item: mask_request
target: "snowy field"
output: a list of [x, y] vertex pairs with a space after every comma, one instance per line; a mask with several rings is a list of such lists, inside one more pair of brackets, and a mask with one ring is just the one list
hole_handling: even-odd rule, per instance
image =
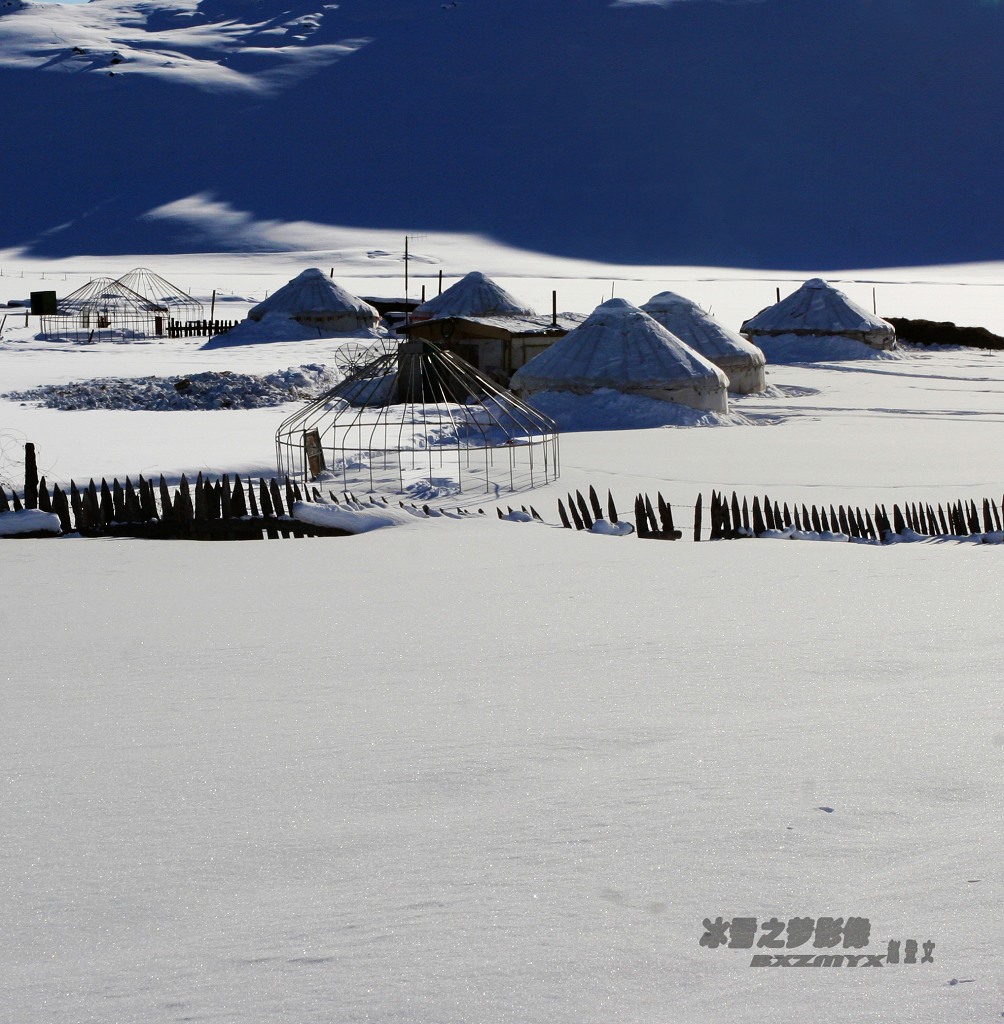
[[[2, 543], [6, 697], [0, 732], [5, 761], [0, 1005], [14, 1022], [288, 1021], [393, 1024], [501, 1024], [505, 1022], [982, 1021], [1004, 1016], [1001, 840], [1004, 722], [1000, 696], [1002, 547], [938, 542], [880, 547], [792, 542], [644, 543], [497, 520], [492, 495], [463, 495], [486, 518], [415, 523], [351, 538], [251, 544], [69, 540]], [[768, 367], [768, 393], [739, 399], [718, 426], [634, 426], [614, 404], [589, 411], [561, 441], [561, 480], [501, 505], [531, 501], [553, 525], [559, 495], [592, 484], [627, 510], [639, 490], [669, 496], [686, 533], [696, 493], [722, 488], [789, 501], [852, 503], [995, 498], [1004, 493], [1004, 353], [910, 350], [898, 358]], [[48, 480], [200, 471], [272, 474], [275, 428], [297, 405], [205, 411], [58, 410], [0, 398], [1, 477], [17, 481], [23, 440], [34, 440]], [[695, 268], [622, 268], [543, 259], [467, 239], [432, 239], [412, 292], [481, 268], [536, 307], [587, 311], [613, 293], [639, 303], [667, 287], [703, 302], [732, 329], [804, 278]], [[401, 294], [400, 259], [377, 233], [373, 242], [321, 253], [75, 260], [45, 265], [3, 255], [0, 302], [146, 264], [233, 318], [307, 266], [324, 266], [355, 294]], [[225, 369], [264, 376], [333, 359], [329, 340], [200, 350], [199, 339], [87, 346], [38, 341], [13, 312], [0, 339], [2, 392], [104, 377], [180, 376]], [[795, 973], [752, 969], [753, 949], [701, 947], [704, 918], [869, 918], [868, 950], [802, 947], [788, 952], [886, 954], [888, 940], [934, 941], [933, 963]], [[1003, 268], [999, 265], [839, 274], [842, 290], [881, 315], [947, 319], [1004, 333]]]

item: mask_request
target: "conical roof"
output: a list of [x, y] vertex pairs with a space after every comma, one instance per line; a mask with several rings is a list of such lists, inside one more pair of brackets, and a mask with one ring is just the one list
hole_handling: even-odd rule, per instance
[[250, 310], [248, 316], [253, 319], [260, 319], [265, 313], [280, 311], [292, 315], [354, 314], [359, 318], [375, 322], [379, 317], [377, 310], [362, 299], [344, 289], [318, 268], [311, 268], [304, 271], [270, 296]]
[[[642, 310], [624, 299], [614, 298], [600, 305], [582, 324], [530, 361], [513, 375], [511, 387], [528, 392], [555, 389], [588, 390], [611, 388], [627, 391], [671, 391], [695, 386], [703, 392], [726, 392], [727, 379], [720, 369], [687, 345]], [[680, 401], [691, 404], [681, 392]]]
[[764, 365], [765, 358], [761, 350], [735, 332], [730, 330], [707, 313], [694, 301], [670, 291], [664, 291], [655, 295], [640, 307], [674, 335], [708, 359], [717, 364], [722, 359], [739, 359], [757, 365]]
[[779, 334], [805, 332], [830, 334], [883, 332], [894, 336], [894, 329], [888, 322], [869, 312], [848, 298], [845, 294], [822, 279], [816, 278], [807, 281], [792, 294], [743, 323], [741, 330], [744, 334]]
[[424, 318], [436, 318], [470, 316], [535, 316], [535, 311], [518, 300], [483, 273], [474, 270], [439, 294], [417, 307], [412, 315]]

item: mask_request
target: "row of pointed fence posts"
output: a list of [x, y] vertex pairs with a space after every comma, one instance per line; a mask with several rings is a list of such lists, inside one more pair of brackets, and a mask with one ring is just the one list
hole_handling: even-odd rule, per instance
[[199, 474], [193, 484], [183, 474], [173, 490], [161, 474], [158, 483], [140, 476], [136, 484], [127, 476], [123, 486], [116, 477], [110, 486], [106, 479], [80, 487], [72, 480], [67, 494], [57, 485], [49, 487], [44, 476], [39, 478], [34, 444], [25, 445], [25, 481], [23, 502], [12, 488], [10, 499], [0, 486], [0, 513], [28, 508], [58, 515], [62, 532], [89, 536], [112, 535], [141, 537], [237, 540], [299, 536], [344, 535], [346, 531], [314, 526], [289, 518], [294, 502], [317, 500], [317, 493], [304, 495], [296, 482], [287, 478], [281, 486], [276, 479], [243, 480], [225, 475], [214, 481]]
[[[561, 498], [558, 502], [558, 511], [563, 529], [592, 530], [595, 522], [604, 520], [604, 512], [599, 498], [594, 488], [590, 485], [588, 501], [580, 491], [576, 491], [574, 499], [570, 491], [567, 495], [567, 509]], [[619, 520], [612, 496], [608, 490], [608, 499], [607, 514], [611, 523], [617, 524]]]
[[[710, 540], [761, 536], [770, 531], [793, 534], [815, 534], [834, 538], [879, 543], [906, 536], [962, 538], [1002, 533], [1002, 507], [987, 498], [982, 499], [982, 510], [975, 500], [964, 499], [946, 505], [914, 502], [893, 505], [891, 515], [884, 504], [876, 504], [873, 511], [852, 506], [781, 504], [765, 496], [762, 502], [756, 495], [751, 504], [745, 496], [741, 504], [734, 490], [730, 499], [715, 490], [710, 501]], [[701, 495], [695, 508], [695, 539], [700, 539]]]
[[[976, 501], [967, 499], [945, 504], [911, 502], [893, 505], [891, 512], [881, 503], [868, 510], [849, 505], [822, 505], [780, 502], [767, 497], [740, 498], [734, 490], [730, 497], [715, 490], [705, 510], [703, 495], [699, 493], [694, 506], [693, 533], [694, 541], [759, 537], [766, 534], [811, 535], [869, 543], [886, 543], [905, 536], [960, 538], [1001, 534], [1004, 527], [1004, 498], [1000, 505], [984, 497], [981, 507]], [[682, 531], [674, 524], [673, 507], [659, 492], [655, 504], [647, 494], [637, 494], [634, 504], [635, 532], [642, 539], [681, 539]], [[579, 490], [557, 502], [561, 525], [566, 529], [591, 530], [595, 522], [604, 519], [604, 508], [594, 487], [590, 486], [587, 499]], [[618, 521], [616, 507], [611, 491], [607, 491], [606, 518], [615, 525]], [[708, 531], [705, 539], [705, 511], [708, 519]]]
[[[594, 487], [589, 486], [588, 498], [579, 491], [567, 494], [567, 506], [561, 498], [558, 502], [558, 511], [562, 526], [567, 529], [592, 531], [596, 523], [606, 521], [615, 527], [620, 522], [615, 502], [609, 489], [605, 509]], [[643, 539], [656, 539], [677, 540], [683, 535], [674, 525], [672, 509], [660, 492], [654, 509], [649, 496], [638, 494], [634, 504], [634, 532]]]

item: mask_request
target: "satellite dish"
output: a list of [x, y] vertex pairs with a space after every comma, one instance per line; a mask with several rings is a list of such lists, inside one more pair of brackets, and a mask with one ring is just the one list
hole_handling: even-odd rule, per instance
[[358, 372], [368, 365], [375, 362], [385, 356], [396, 353], [398, 345], [397, 339], [385, 338], [371, 341], [353, 341], [345, 342], [336, 349], [332, 361], [340, 372], [343, 378], [348, 377]]

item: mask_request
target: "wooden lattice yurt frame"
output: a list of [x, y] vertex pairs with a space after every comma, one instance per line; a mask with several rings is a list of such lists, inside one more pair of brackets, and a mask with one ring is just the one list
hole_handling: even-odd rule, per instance
[[156, 306], [166, 308], [172, 318], [179, 320], [200, 319], [205, 315], [204, 305], [198, 300], [182, 290], [158, 274], [146, 268], [136, 268], [118, 279], [118, 283], [128, 288]]
[[90, 342], [114, 340], [130, 340], [134, 338], [164, 335], [167, 331], [169, 312], [167, 307], [153, 302], [119, 282], [106, 277], [91, 280], [58, 302], [56, 314], [41, 317], [42, 336], [52, 339]]
[[515, 491], [552, 482], [559, 474], [557, 424], [454, 354], [422, 339], [402, 342], [397, 350], [380, 355], [282, 423], [276, 436], [279, 475], [325, 490], [429, 495]]

